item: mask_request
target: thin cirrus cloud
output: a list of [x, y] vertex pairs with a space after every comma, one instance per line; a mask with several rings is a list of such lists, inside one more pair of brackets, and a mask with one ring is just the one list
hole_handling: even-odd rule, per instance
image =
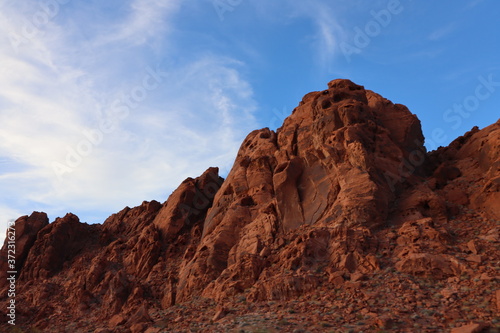
[[180, 1], [143, 0], [135, 0], [130, 3], [128, 14], [124, 20], [112, 24], [107, 29], [105, 25], [101, 25], [101, 34], [103, 29], [108, 31], [94, 39], [94, 46], [108, 45], [114, 43], [122, 43], [126, 42], [128, 46], [137, 46], [145, 43], [159, 35], [163, 35], [167, 32], [169, 27], [168, 22], [170, 17], [176, 13], [180, 5]]
[[[46, 24], [34, 38], [24, 38], [22, 28], [17, 22], [25, 22], [27, 14], [6, 3], [1, 4], [10, 19], [1, 21], [0, 28], [4, 36], [20, 37], [22, 42], [14, 48], [11, 37], [0, 40], [0, 118], [0, 187], [5, 190], [1, 193], [0, 217], [4, 223], [35, 210], [47, 211], [51, 220], [71, 210], [87, 222], [101, 222], [109, 213], [147, 199], [165, 200], [168, 195], [185, 177], [198, 175], [210, 166], [218, 166], [226, 173], [245, 134], [257, 127], [254, 115], [256, 108], [252, 88], [241, 74], [246, 64], [227, 57], [211, 53], [201, 54], [188, 61], [179, 57], [182, 50], [173, 46], [169, 38], [171, 19], [179, 8], [179, 1], [134, 1], [128, 4], [123, 16], [115, 17], [105, 30], [94, 28], [106, 26], [106, 22], [75, 15], [76, 22], [68, 22], [68, 17], [77, 5], [70, 3]], [[155, 88], [146, 91], [147, 96], [140, 96], [122, 117], [114, 120], [108, 117], [117, 101], [123, 109], [127, 96], [142, 86], [149, 75], [148, 84], [156, 83]], [[106, 133], [99, 132], [102, 119], [112, 120], [113, 129]], [[87, 150], [76, 162], [73, 156], [83, 142], [87, 142]], [[169, 51], [158, 58], [158, 49], [169, 44]], [[94, 22], [83, 29], [81, 22]], [[138, 52], [134, 51], [139, 44], [145, 47]], [[68, 168], [68, 156], [75, 163]], [[156, 72], [156, 81], [151, 77]]]
[[323, 68], [328, 68], [332, 63], [333, 59], [337, 56], [338, 51], [338, 45], [341, 40], [346, 38], [343, 29], [335, 17], [333, 12], [328, 8], [322, 8], [316, 20], [316, 24], [320, 33], [318, 34], [321, 38], [318, 46], [317, 51], [320, 56], [320, 63]]
[[322, 71], [330, 71], [332, 66], [339, 54], [340, 50], [338, 46], [341, 41], [345, 41], [348, 36], [341, 22], [340, 17], [346, 13], [346, 5], [341, 2], [337, 1], [326, 3], [323, 1], [313, 0], [292, 2], [284, 0], [280, 0], [271, 2], [262, 0], [251, 3], [256, 7], [259, 17], [282, 24], [285, 19], [289, 25], [294, 22], [297, 23], [304, 19], [311, 23], [312, 29], [307, 31], [309, 34], [308, 39], [310, 51], [314, 54], [315, 61]]
[[457, 26], [455, 23], [450, 23], [435, 30], [428, 36], [429, 40], [433, 41], [437, 41], [441, 40], [451, 34], [456, 30]]

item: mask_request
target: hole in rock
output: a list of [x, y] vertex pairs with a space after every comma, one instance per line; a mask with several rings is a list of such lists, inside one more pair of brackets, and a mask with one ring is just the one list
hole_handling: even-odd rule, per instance
[[241, 204], [243, 206], [254, 206], [255, 204], [255, 203], [252, 197], [248, 196], [243, 198], [242, 197]]
[[321, 104], [322, 109], [326, 109], [330, 107], [331, 106], [331, 102], [328, 100], [323, 100]]

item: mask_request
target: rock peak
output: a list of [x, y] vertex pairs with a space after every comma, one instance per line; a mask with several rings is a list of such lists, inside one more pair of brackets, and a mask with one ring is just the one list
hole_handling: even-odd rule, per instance
[[334, 79], [328, 83], [328, 88], [334, 89], [339, 88], [337, 89], [357, 90], [364, 90], [364, 87], [356, 84], [350, 80], [348, 79]]

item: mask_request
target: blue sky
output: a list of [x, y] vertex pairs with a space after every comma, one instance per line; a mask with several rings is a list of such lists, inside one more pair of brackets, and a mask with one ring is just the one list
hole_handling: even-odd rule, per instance
[[223, 0], [137, 0], [103, 1], [50, 0], [17, 2], [0, 0], [0, 218], [3, 223], [36, 210], [48, 212], [51, 221], [71, 211], [87, 223], [103, 222], [106, 217], [126, 206], [137, 206], [144, 200], [164, 201], [184, 178], [198, 176], [209, 166], [218, 166], [224, 176], [228, 173], [241, 142], [251, 130], [264, 127], [276, 129], [307, 92], [323, 89], [334, 78], [348, 78], [395, 102], [407, 105], [421, 119], [429, 150], [445, 144], [475, 126], [487, 126], [499, 119], [500, 91], [500, 35], [498, 31], [499, 2], [491, 0], [425, 2], [408, 0], [359, 1]]

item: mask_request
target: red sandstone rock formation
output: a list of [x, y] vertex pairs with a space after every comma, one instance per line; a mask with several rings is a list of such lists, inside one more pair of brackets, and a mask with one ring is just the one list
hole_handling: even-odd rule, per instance
[[[0, 290], [7, 286], [7, 271], [21, 271], [27, 258], [40, 230], [49, 224], [49, 219], [45, 213], [34, 212], [29, 216], [24, 216], [17, 219], [14, 224], [15, 242], [15, 253], [10, 253], [11, 255], [15, 255], [15, 269], [11, 269], [8, 264], [8, 244], [10, 236], [9, 231], [7, 233], [7, 238], [4, 245], [0, 251]], [[1, 294], [5, 294], [4, 290]]]
[[[232, 311], [247, 314], [257, 310], [248, 304], [244, 310], [236, 300], [243, 298], [255, 304], [276, 301], [282, 304], [301, 299], [299, 312], [310, 314], [304, 297], [317, 294], [322, 300], [317, 306], [337, 307], [344, 324], [351, 323], [360, 312], [367, 327], [410, 329], [412, 322], [380, 311], [379, 299], [387, 302], [395, 314], [414, 303], [430, 311], [420, 315], [421, 324], [445, 329], [462, 317], [457, 295], [471, 295], [468, 291], [494, 287], [498, 277], [500, 214], [500, 121], [482, 130], [474, 129], [444, 148], [427, 154], [419, 120], [408, 109], [347, 80], [333, 80], [325, 91], [308, 93], [276, 132], [266, 129], [252, 131], [243, 142], [227, 180], [218, 177], [218, 169], [212, 167], [196, 179], [187, 178], [164, 204], [154, 201], [113, 214], [102, 225], [81, 223], [75, 215], [69, 214], [49, 224], [46, 215], [38, 213], [16, 220], [18, 259], [18, 323], [50, 331], [140, 332], [179, 331], [196, 322], [209, 331], [224, 331], [221, 327], [205, 327], [232, 317]], [[477, 314], [480, 328], [491, 326], [498, 300], [498, 291]], [[436, 304], [432, 287], [421, 287], [425, 281], [433, 281], [445, 301]], [[0, 254], [2, 273], [6, 268], [5, 244]], [[475, 275], [482, 284], [473, 285], [463, 278]], [[7, 304], [4, 279], [0, 303]], [[191, 309], [187, 312], [177, 312], [176, 303]], [[433, 316], [436, 311], [446, 312], [447, 317]], [[319, 318], [312, 318], [312, 325], [320, 325]], [[400, 299], [393, 299], [394, 293], [402, 293]], [[444, 280], [449, 288], [441, 288]]]

